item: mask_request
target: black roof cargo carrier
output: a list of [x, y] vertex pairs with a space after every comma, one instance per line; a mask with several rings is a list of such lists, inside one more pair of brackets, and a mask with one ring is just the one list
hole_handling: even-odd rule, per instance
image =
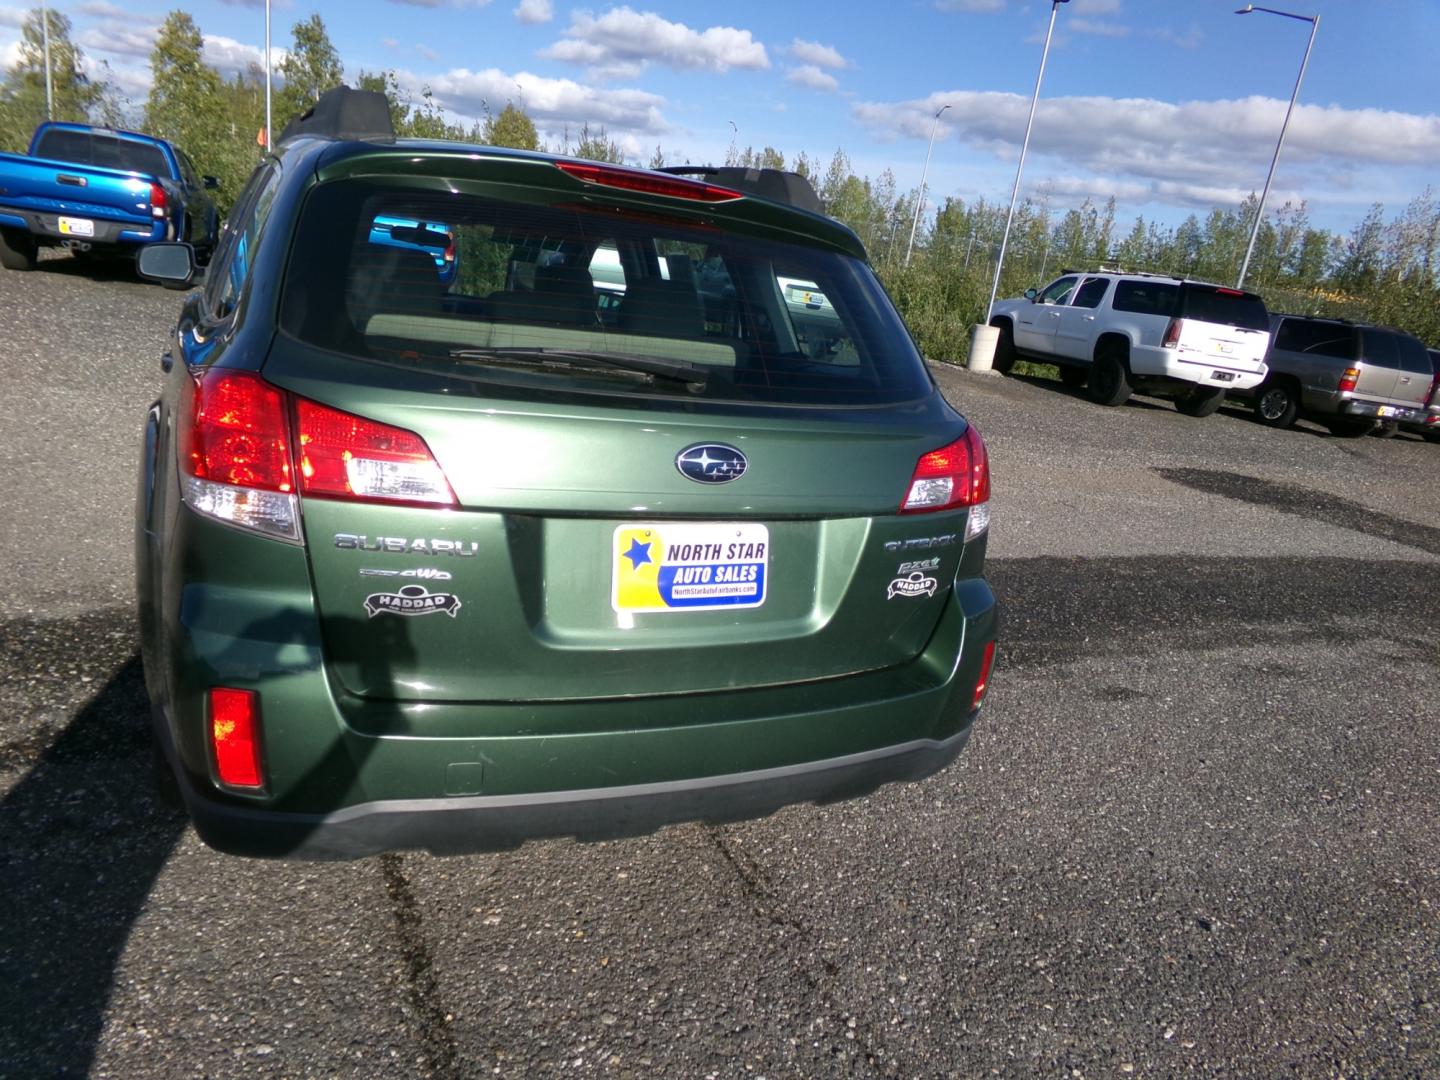
[[279, 142], [305, 135], [356, 140], [379, 139], [393, 139], [395, 135], [386, 96], [381, 92], [355, 89], [340, 85], [323, 93], [311, 108], [289, 122], [280, 135]]

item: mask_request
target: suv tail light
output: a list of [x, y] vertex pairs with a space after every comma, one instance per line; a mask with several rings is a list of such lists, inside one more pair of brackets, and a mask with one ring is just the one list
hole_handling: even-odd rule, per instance
[[454, 506], [457, 502], [439, 466], [419, 435], [291, 396], [255, 373], [211, 368], [193, 383], [191, 405], [180, 425], [179, 446], [186, 502], [196, 511], [221, 521], [277, 538], [300, 542], [298, 494], [337, 499]]
[[1431, 407], [1440, 405], [1440, 371], [1437, 371], [1433, 378], [1429, 392], [1425, 400], [1426, 407]]
[[1161, 343], [1163, 348], [1177, 348], [1181, 334], [1182, 322], [1181, 318], [1172, 318], [1168, 324]]
[[150, 202], [152, 218], [165, 218], [168, 206], [168, 199], [164, 189], [159, 183], [152, 183], [150, 187]]
[[900, 513], [926, 513], [965, 507], [970, 508], [965, 534], [966, 542], [988, 528], [989, 517], [990, 475], [986, 448], [978, 430], [972, 423], [958, 440], [921, 456], [915, 468], [906, 497], [900, 509]]
[[1357, 367], [1349, 367], [1345, 369], [1343, 374], [1339, 381], [1338, 388], [1340, 392], [1351, 392], [1355, 390], [1361, 370]]

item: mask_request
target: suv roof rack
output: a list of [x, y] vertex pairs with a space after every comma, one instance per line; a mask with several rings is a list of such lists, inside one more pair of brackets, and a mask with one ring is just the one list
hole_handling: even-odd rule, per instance
[[766, 168], [760, 169], [725, 166], [682, 165], [664, 167], [657, 171], [676, 175], [703, 176], [706, 180], [757, 196], [819, 214], [824, 214], [823, 204], [810, 181], [803, 175], [792, 171]]
[[287, 124], [277, 142], [282, 143], [289, 139], [307, 135], [340, 139], [393, 139], [395, 135], [386, 96], [381, 92], [355, 89], [343, 85], [324, 92], [310, 108]]

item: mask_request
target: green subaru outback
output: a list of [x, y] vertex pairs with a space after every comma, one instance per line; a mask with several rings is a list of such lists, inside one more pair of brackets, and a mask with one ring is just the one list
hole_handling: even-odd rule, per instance
[[[812, 188], [792, 174], [717, 169], [678, 175], [472, 145], [387, 138], [383, 100], [345, 89], [325, 96], [253, 174], [201, 282], [186, 245], [155, 245], [142, 254], [141, 273], [177, 286], [196, 283], [179, 316], [162, 396], [149, 413], [137, 510], [137, 579], [144, 662], [163, 781], [177, 788], [203, 840], [224, 852], [340, 859], [413, 846], [443, 853], [501, 849], [538, 836], [618, 837], [689, 819], [732, 820], [765, 814], [791, 802], [836, 800], [935, 772], [961, 752], [984, 697], [994, 656], [998, 608], [983, 575], [990, 475], [981, 436], [944, 401], [852, 232], [820, 213]], [[396, 244], [375, 223], [400, 220], [436, 232], [448, 252], [442, 267], [424, 235]], [[790, 296], [798, 281], [825, 318], [798, 322]]]

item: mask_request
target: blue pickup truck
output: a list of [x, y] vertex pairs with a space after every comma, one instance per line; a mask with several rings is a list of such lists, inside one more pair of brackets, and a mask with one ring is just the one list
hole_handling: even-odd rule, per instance
[[11, 270], [33, 269], [40, 246], [62, 246], [81, 253], [133, 253], [145, 244], [162, 241], [188, 241], [196, 247], [199, 260], [205, 261], [218, 236], [217, 212], [209, 191], [219, 185], [214, 177], [200, 175], [184, 152], [168, 141], [137, 133], [71, 123], [46, 123], [37, 128], [27, 154], [0, 154], [0, 265]]

